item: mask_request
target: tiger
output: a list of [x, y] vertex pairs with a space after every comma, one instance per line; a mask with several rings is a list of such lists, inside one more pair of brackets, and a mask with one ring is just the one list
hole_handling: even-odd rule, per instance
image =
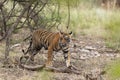
[[69, 46], [71, 39], [72, 31], [68, 33], [69, 32], [63, 32], [61, 31], [57, 32], [53, 32], [42, 29], [37, 29], [39, 30], [35, 30], [32, 34], [31, 37], [32, 35], [29, 46], [26, 52], [23, 50], [22, 50], [24, 54], [24, 56], [28, 54], [29, 54], [29, 57], [31, 61], [34, 61], [34, 57], [41, 49], [42, 48], [44, 47], [46, 51], [47, 50], [48, 50], [47, 55], [47, 59], [45, 63], [45, 66], [53, 66], [52, 59], [53, 61], [53, 51], [57, 52], [61, 50], [62, 50], [64, 57], [66, 66], [68, 67], [72, 64], [69, 63], [71, 62], [70, 59], [71, 55], [69, 50]]

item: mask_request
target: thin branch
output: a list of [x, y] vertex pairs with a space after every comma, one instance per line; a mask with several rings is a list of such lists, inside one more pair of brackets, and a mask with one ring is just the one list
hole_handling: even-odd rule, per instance
[[8, 22], [8, 21], [10, 18], [14, 10], [16, 5], [17, 5], [16, 1], [14, 1], [13, 4], [13, 6], [11, 10], [9, 11], [6, 22]]
[[69, 0], [68, 0], [67, 4], [68, 2], [68, 19], [67, 30], [70, 25], [70, 5]]
[[7, 26], [6, 25], [5, 14], [3, 10], [3, 8], [0, 8], [2, 15], [3, 26], [5, 34], [0, 40], [1, 42], [4, 38], [5, 40], [5, 38], [7, 34], [6, 30]]
[[19, 65], [21, 68], [34, 71], [43, 69], [45, 66], [46, 65], [39, 65], [32, 67], [34, 66], [22, 65], [24, 64], [19, 64]]
[[[28, 21], [29, 22], [28, 25], [30, 28], [31, 24], [30, 26], [31, 21], [29, 21], [29, 18], [34, 19], [34, 17], [32, 17], [31, 13], [32, 15], [32, 13], [38, 5], [38, 2], [36, 2], [34, 7], [31, 9], [32, 5], [33, 4], [30, 5], [28, 11], [27, 9], [28, 13], [27, 11], [27, 16], [26, 17], [24, 16], [26, 18], [22, 25], [18, 28], [16, 29], [18, 29], [22, 28], [24, 24]], [[24, 4], [24, 6], [25, 6], [25, 5]], [[35, 20], [35, 22], [36, 22], [36, 21]]]
[[43, 4], [43, 5], [38, 12], [35, 12], [37, 13], [33, 15], [33, 17], [39, 14], [39, 12], [41, 12], [46, 5], [48, 1], [48, 0]]
[[3, 5], [7, 0], [2, 1], [4, 2], [0, 2], [0, 8], [4, 7], [3, 6]]
[[38, 71], [44, 69], [48, 71], [56, 72], [67, 73], [81, 74], [83, 73], [77, 69], [73, 69], [75, 68], [72, 69], [71, 67], [64, 67], [60, 68], [50, 67], [45, 67], [45, 63], [44, 65], [38, 65], [34, 66], [26, 65], [20, 63], [19, 66], [24, 69], [35, 71]]
[[[49, 31], [52, 27], [57, 26], [61, 23], [60, 20], [60, 3], [61, 2], [57, 1], [57, 6], [58, 4], [57, 9], [57, 17], [53, 18], [53, 15], [52, 18], [53, 19], [52, 23], [55, 19], [55, 21], [51, 26], [51, 24], [47, 27], [49, 27]], [[52, 15], [56, 14], [55, 13], [55, 9], [54, 12]], [[56, 25], [57, 23], [58, 21], [58, 25]]]

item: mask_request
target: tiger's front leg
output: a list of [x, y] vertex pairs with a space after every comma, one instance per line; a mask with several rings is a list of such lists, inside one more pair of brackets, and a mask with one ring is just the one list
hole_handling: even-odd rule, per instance
[[46, 62], [46, 67], [49, 66], [53, 66], [52, 62], [53, 58], [52, 52], [53, 54], [53, 50], [50, 46], [48, 49], [47, 61]]
[[66, 52], [68, 53], [64, 53], [64, 57], [66, 64], [67, 68], [68, 67], [72, 64], [70, 64], [71, 60], [71, 56], [70, 52]]

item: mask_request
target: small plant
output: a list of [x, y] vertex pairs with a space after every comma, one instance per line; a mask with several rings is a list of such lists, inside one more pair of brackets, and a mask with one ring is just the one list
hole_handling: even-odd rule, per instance
[[119, 80], [120, 78], [120, 60], [116, 60], [114, 61], [111, 63], [110, 63], [109, 67], [108, 65], [106, 69], [109, 69], [107, 71], [107, 75], [109, 78], [109, 80]]
[[36, 76], [31, 80], [52, 80], [52, 77], [51, 72], [50, 72], [43, 70], [41, 72], [40, 70], [37, 74], [37, 76]]
[[[41, 80], [51, 80], [52, 77], [50, 72], [44, 70], [43, 69], [41, 73], [40, 71], [41, 75]], [[38, 80], [39, 80], [39, 79], [38, 78]]]

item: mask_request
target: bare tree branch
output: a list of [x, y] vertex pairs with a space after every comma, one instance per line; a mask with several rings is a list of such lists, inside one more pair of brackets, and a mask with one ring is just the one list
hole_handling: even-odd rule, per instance
[[39, 14], [39, 12], [41, 12], [46, 5], [48, 1], [48, 0], [43, 4], [43, 5], [38, 12], [35, 12], [37, 13], [33, 15], [33, 17]]
[[0, 8], [4, 7], [3, 6], [3, 5], [7, 0], [2, 1], [4, 2], [0, 2]]
[[41, 70], [44, 69], [48, 71], [56, 72], [69, 73], [79, 74], [83, 73], [79, 70], [75, 68], [72, 68], [72, 66], [68, 67], [57, 68], [53, 67], [45, 67], [45, 65], [40, 65], [32, 66], [28, 65], [30, 66], [22, 64], [20, 62], [19, 66], [24, 69], [35, 71]]
[[[7, 31], [7, 23], [11, 16], [14, 9], [15, 9], [16, 3], [14, 1], [13, 6], [13, 7], [8, 14], [9, 15], [5, 14], [5, 13], [3, 9], [3, 7], [1, 7], [1, 11], [3, 20], [3, 27], [2, 25], [3, 30], [0, 31], [4, 31], [4, 35], [0, 40], [0, 41], [4, 40], [7, 36], [8, 32]], [[3, 2], [5, 3], [6, 0]]]
[[67, 30], [70, 25], [70, 5], [69, 0], [68, 0], [67, 4], [68, 2], [68, 19]]
[[1, 42], [4, 38], [5, 40], [6, 34], [7, 36], [6, 27], [7, 29], [6, 23], [5, 14], [2, 7], [0, 8], [2, 15], [2, 20], [3, 24], [1, 28], [2, 29], [1, 32], [3, 35], [3, 36], [0, 40]]
[[12, 33], [14, 30], [18, 25], [22, 17], [30, 5], [26, 5], [25, 7], [18, 18], [17, 18], [16, 22], [12, 25], [8, 31], [7, 30], [8, 33], [6, 37], [6, 42], [5, 55], [5, 59], [6, 59], [5, 63], [8, 63], [8, 58], [9, 60], [8, 56], [9, 58], [10, 45], [10, 40]]
[[17, 5], [17, 2], [14, 1], [13, 3], [13, 7], [9, 12], [7, 18], [6, 22], [7, 21], [11, 18], [11, 16], [14, 10], [16, 5]]

